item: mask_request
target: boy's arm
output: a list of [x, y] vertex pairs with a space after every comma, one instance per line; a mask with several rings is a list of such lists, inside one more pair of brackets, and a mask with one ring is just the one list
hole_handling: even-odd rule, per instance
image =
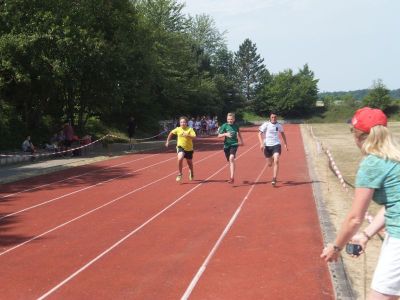
[[260, 147], [263, 151], [264, 146], [263, 137], [262, 139], [263, 132], [261, 131], [259, 131], [258, 138], [260, 143]]
[[196, 137], [196, 133], [193, 128], [190, 130], [190, 137], [193, 139], [191, 140], [196, 139], [197, 135]]
[[192, 128], [188, 133], [185, 133], [185, 131], [182, 135], [182, 136], [192, 139], [192, 140], [196, 138], [196, 134]]
[[284, 143], [284, 145], [287, 151], [288, 151], [287, 143], [285, 134], [282, 130], [281, 135], [282, 136]]
[[171, 139], [172, 135], [173, 135], [175, 134], [171, 131], [168, 136], [166, 141], [165, 146], [168, 147], [170, 139]]
[[218, 133], [218, 137], [223, 137], [227, 136], [227, 133]]
[[244, 141], [242, 137], [240, 130], [238, 133], [238, 136], [240, 140], [241, 145], [243, 146], [244, 145]]
[[221, 137], [226, 137], [227, 136], [227, 132], [221, 132], [225, 129], [222, 127], [221, 126], [218, 130], [218, 135], [219, 139]]

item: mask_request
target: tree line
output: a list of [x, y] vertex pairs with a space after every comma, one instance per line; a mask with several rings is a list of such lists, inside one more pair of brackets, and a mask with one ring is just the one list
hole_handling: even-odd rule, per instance
[[297, 73], [290, 69], [274, 74], [269, 72], [258, 52], [256, 44], [249, 39], [244, 40], [237, 51], [229, 51], [225, 39], [225, 33], [220, 31], [211, 17], [205, 14], [192, 16], [183, 14], [184, 4], [175, 0], [88, 0], [84, 1], [64, 0], [2, 0], [0, 5], [0, 148], [16, 147], [28, 133], [41, 139], [57, 131], [64, 122], [71, 122], [79, 133], [85, 133], [97, 124], [123, 129], [129, 117], [134, 115], [141, 129], [154, 130], [158, 127], [158, 120], [171, 118], [182, 114], [197, 115], [224, 115], [229, 111], [249, 110], [259, 114], [264, 114], [272, 110], [283, 116], [292, 116], [312, 112], [318, 96], [318, 81], [306, 63]]
[[385, 85], [381, 79], [379, 79], [374, 81], [370, 89], [354, 91], [355, 92], [344, 92], [322, 93], [319, 96], [323, 102], [326, 109], [338, 104], [342, 105], [346, 105], [352, 108], [356, 108], [364, 106], [368, 106], [373, 108], [377, 108], [381, 109], [387, 113], [390, 114], [398, 111], [398, 100], [391, 95], [397, 96], [397, 90], [390, 91]]
[[[320, 92], [318, 95], [319, 99], [323, 99], [327, 96], [332, 96], [335, 98], [340, 98], [344, 96], [349, 96], [349, 95], [356, 100], [362, 101], [365, 97], [369, 94], [370, 90], [374, 88], [374, 83], [373, 86], [369, 89], [365, 89], [348, 91], [344, 91], [326, 92]], [[397, 89], [393, 90], [389, 90], [389, 96], [394, 99], [400, 99], [400, 89]]]

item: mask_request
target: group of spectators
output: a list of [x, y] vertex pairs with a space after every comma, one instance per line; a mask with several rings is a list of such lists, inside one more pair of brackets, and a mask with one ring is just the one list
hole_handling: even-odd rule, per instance
[[73, 142], [79, 140], [79, 138], [74, 134], [74, 130], [71, 124], [69, 123], [65, 123], [62, 129], [57, 133], [56, 133], [50, 138], [49, 143], [45, 143], [44, 147], [47, 151], [54, 152], [62, 151], [67, 150], [71, 147]]
[[[43, 148], [50, 152], [59, 152], [69, 150], [74, 142], [79, 142], [79, 138], [75, 135], [74, 130], [72, 125], [69, 122], [64, 124], [62, 129], [57, 133], [52, 136], [48, 142], [44, 143]], [[36, 153], [37, 149], [31, 140], [31, 136], [27, 136], [22, 145], [22, 151], [30, 153], [32, 155]]]
[[190, 117], [188, 123], [188, 127], [193, 128], [196, 133], [197, 136], [215, 135], [219, 126], [217, 116], [212, 117], [208, 116], [197, 116], [196, 118], [192, 117]]

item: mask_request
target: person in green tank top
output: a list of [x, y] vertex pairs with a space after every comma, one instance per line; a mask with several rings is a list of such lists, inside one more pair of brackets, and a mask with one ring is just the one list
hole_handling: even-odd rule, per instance
[[[228, 183], [234, 183], [235, 163], [235, 159], [237, 150], [239, 145], [244, 145], [242, 137], [237, 124], [235, 124], [235, 113], [227, 113], [227, 123], [224, 123], [218, 130], [218, 137], [224, 137], [224, 153], [227, 160], [229, 164], [230, 176]], [[239, 142], [240, 139], [240, 144]]]
[[[385, 228], [386, 232], [377, 265], [375, 269], [371, 285], [371, 290], [368, 300], [387, 299], [399, 299], [400, 293], [400, 147], [394, 139], [387, 127], [387, 117], [381, 110], [365, 107], [356, 111], [352, 121], [352, 130], [355, 142], [364, 156], [357, 173], [355, 183], [355, 194], [351, 209], [343, 222], [340, 230], [334, 242], [327, 245], [320, 256], [327, 262], [337, 261], [341, 250], [348, 242], [361, 246], [361, 253], [352, 256], [363, 254], [369, 240], [377, 233]], [[383, 206], [370, 224], [361, 232], [357, 233], [361, 226], [371, 200]]]

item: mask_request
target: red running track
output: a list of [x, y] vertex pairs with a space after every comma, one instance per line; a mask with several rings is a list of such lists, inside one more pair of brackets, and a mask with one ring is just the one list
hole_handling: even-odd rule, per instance
[[270, 184], [272, 170], [267, 165], [259, 148], [256, 128], [243, 129], [245, 146], [239, 148], [237, 159], [237, 174], [234, 186], [227, 183], [228, 171], [220, 140], [216, 138], [201, 138], [196, 141], [195, 164], [195, 181], [187, 181], [187, 168], [183, 184], [176, 184], [176, 156], [172, 148], [164, 153], [141, 153], [40, 177], [0, 186], [0, 299], [151, 299], [335, 299], [327, 266], [319, 257], [322, 246], [322, 239], [316, 211], [299, 126], [286, 124], [285, 130], [290, 148], [289, 152], [283, 152], [279, 180], [275, 189]]

